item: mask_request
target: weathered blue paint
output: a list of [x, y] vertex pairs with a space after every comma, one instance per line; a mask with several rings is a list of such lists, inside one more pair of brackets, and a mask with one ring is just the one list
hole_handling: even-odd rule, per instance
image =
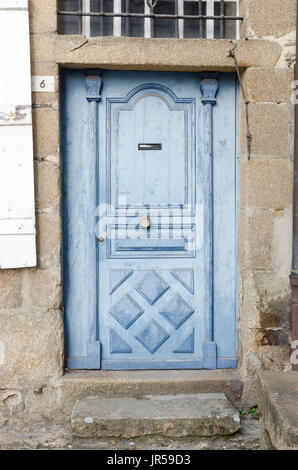
[[191, 333], [187, 335], [187, 336], [177, 348], [172, 352], [177, 353], [193, 353], [194, 351], [194, 328]]
[[[164, 360], [160, 360], [154, 359], [150, 361], [150, 367], [148, 367], [148, 361], [144, 360], [124, 359], [119, 360], [108, 360], [104, 361], [104, 368], [107, 370], [140, 370], [149, 368], [153, 370], [185, 369], [203, 369], [204, 367], [202, 359], [191, 360], [189, 359], [178, 360], [173, 359], [172, 361]], [[230, 358], [226, 357], [225, 358], [217, 357], [217, 369], [223, 369], [236, 368], [237, 364], [237, 361], [235, 357]], [[190, 354], [184, 354], [187, 356]]]
[[[235, 125], [235, 77], [229, 74], [213, 77], [191, 73], [124, 72], [101, 71], [103, 87], [100, 101], [100, 77], [97, 71], [97, 86], [85, 90], [89, 83], [95, 84], [94, 76], [83, 72], [67, 70], [63, 73], [62, 90], [64, 269], [64, 300], [67, 348], [67, 366], [71, 368], [99, 368], [99, 357], [103, 369], [231, 368], [236, 366], [236, 343], [235, 286], [236, 282]], [[113, 210], [108, 206], [106, 213], [107, 233], [101, 233], [105, 241], [96, 244], [95, 229], [95, 202], [111, 204], [119, 215], [127, 208], [153, 207], [150, 229], [144, 229], [134, 222], [133, 228], [139, 235], [139, 239], [121, 238], [114, 240], [112, 236], [127, 227], [127, 222], [115, 224]], [[199, 226], [205, 237], [199, 247], [188, 249], [186, 237], [173, 238], [173, 233], [182, 226], [158, 216], [158, 210], [167, 208], [174, 210], [182, 207], [188, 208], [188, 218], [182, 229], [193, 231]], [[139, 150], [139, 144], [163, 144], [152, 150]], [[214, 83], [218, 89], [215, 103]], [[148, 214], [141, 210], [140, 218]]]
[[213, 334], [213, 292], [214, 288], [213, 283], [213, 274], [214, 270], [213, 261], [213, 222], [214, 218], [213, 213], [213, 111], [213, 107], [216, 103], [216, 96], [218, 89], [218, 74], [205, 74], [200, 84], [202, 93], [203, 113], [204, 147], [203, 172], [203, 176], [205, 184], [204, 221], [204, 267], [206, 287], [204, 315], [205, 313], [205, 339], [203, 345], [203, 360], [204, 368], [209, 369], [216, 369], [216, 345]]
[[163, 280], [156, 272], [150, 270], [140, 282], [135, 285], [135, 289], [152, 305], [168, 290], [170, 286], [165, 282]]
[[[232, 83], [228, 75], [222, 75], [219, 81], [219, 90], [217, 94], [217, 103], [213, 108], [213, 130], [214, 134], [213, 147], [214, 164], [213, 171], [213, 209], [214, 219], [213, 242], [213, 280], [214, 284], [213, 295], [213, 330], [214, 340], [217, 345], [217, 357], [233, 356], [232, 350], [236, 351], [237, 332], [235, 319], [229, 314], [231, 301], [233, 302], [236, 312], [237, 293], [236, 295], [237, 277], [237, 198], [238, 194], [237, 179], [238, 166], [237, 155], [237, 128], [234, 124], [234, 120], [238, 121], [237, 113], [238, 109], [237, 102], [238, 97], [236, 80]], [[234, 133], [235, 139], [228, 139]]]
[[160, 347], [170, 336], [166, 330], [162, 328], [158, 322], [153, 319], [151, 319], [138, 333], [135, 337], [151, 354], [155, 353]]
[[164, 316], [174, 328], [178, 329], [194, 312], [194, 309], [185, 301], [183, 297], [176, 293], [164, 307], [160, 310], [160, 314]]
[[125, 282], [128, 278], [133, 272], [133, 270], [129, 269], [111, 269], [110, 272], [110, 295], [112, 295], [124, 281]]
[[127, 329], [131, 327], [131, 326], [144, 312], [140, 306], [129, 294], [125, 294], [117, 303], [113, 305], [109, 312], [118, 322], [123, 328]]
[[102, 80], [100, 74], [95, 70], [86, 71], [86, 98], [89, 104], [89, 122], [88, 126], [89, 130], [89, 150], [86, 154], [88, 163], [85, 171], [87, 171], [89, 185], [85, 188], [87, 200], [89, 201], [88, 207], [84, 209], [87, 213], [88, 229], [88, 244], [89, 250], [85, 255], [85, 265], [88, 272], [89, 283], [87, 283], [88, 287], [86, 294], [85, 301], [90, 303], [88, 305], [89, 311], [89, 340], [87, 345], [88, 369], [95, 369], [100, 367], [100, 354], [101, 352], [98, 334], [97, 297], [97, 285], [98, 279], [96, 263], [93, 261], [97, 259], [97, 242], [94, 231], [94, 214], [96, 210], [97, 194], [97, 177], [96, 177], [98, 157], [98, 103], [101, 99]]
[[[93, 369], [100, 368], [100, 355], [101, 351], [98, 333], [97, 297], [98, 273], [96, 264], [97, 254], [97, 242], [94, 229], [94, 217], [97, 200], [98, 137], [98, 114], [97, 109], [102, 85], [102, 81], [98, 71], [93, 70], [81, 73], [79, 80], [73, 74], [69, 74], [66, 80], [62, 79], [62, 106], [66, 117], [62, 121], [62, 146], [65, 150], [62, 169], [63, 175], [63, 213], [64, 299], [66, 338], [66, 348], [68, 352], [67, 366], [74, 368], [86, 368]], [[79, 112], [79, 121], [73, 122], [71, 118]], [[84, 128], [80, 129], [83, 121]]]
[[120, 353], [132, 353], [132, 349], [111, 327], [110, 332], [110, 352], [115, 354]]
[[193, 294], [194, 294], [194, 274], [193, 269], [181, 269], [179, 270], [175, 270], [171, 271], [171, 273], [175, 278], [181, 282], [181, 284]]

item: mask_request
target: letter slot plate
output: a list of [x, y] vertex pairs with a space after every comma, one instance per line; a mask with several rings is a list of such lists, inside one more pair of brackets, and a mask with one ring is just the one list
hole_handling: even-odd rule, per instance
[[162, 144], [160, 143], [142, 143], [138, 144], [138, 150], [162, 150]]

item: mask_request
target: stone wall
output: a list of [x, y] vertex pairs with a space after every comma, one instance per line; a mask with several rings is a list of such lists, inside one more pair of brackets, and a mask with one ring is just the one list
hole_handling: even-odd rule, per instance
[[[55, 75], [55, 93], [33, 93], [33, 102], [38, 268], [0, 271], [0, 424], [17, 416], [39, 417], [43, 415], [53, 417], [60, 406], [59, 390], [50, 384], [64, 373], [64, 345], [61, 268], [61, 165], [59, 123], [59, 67], [97, 67], [119, 69], [178, 70], [192, 71], [215, 70], [226, 72], [235, 71], [234, 62], [227, 54], [232, 44], [230, 40], [105, 38], [88, 40], [81, 36], [57, 36], [56, 0], [29, 0], [33, 75]], [[239, 372], [245, 380], [244, 403], [254, 405], [255, 372], [260, 369], [281, 370], [290, 369], [290, 290], [289, 277], [291, 265], [293, 153], [293, 106], [290, 101], [295, 51], [295, 0], [241, 0], [241, 10], [245, 18], [235, 52], [240, 66], [249, 104], [249, 120], [252, 137], [251, 160], [247, 159], [245, 108], [242, 96], [240, 102], [239, 169], [239, 297], [238, 306], [239, 350]]]
[[246, 7], [246, 19], [241, 33], [248, 41], [267, 40], [280, 46], [279, 57], [273, 67], [247, 67], [242, 74], [248, 101], [250, 129], [252, 136], [251, 161], [245, 160], [245, 119], [243, 105], [240, 114], [240, 157], [239, 248], [239, 297], [238, 314], [240, 371], [247, 379], [247, 400], [254, 395], [254, 378], [256, 370], [287, 370], [291, 368], [289, 346], [291, 339], [290, 322], [291, 318], [289, 274], [291, 270], [292, 238], [293, 151], [294, 125], [294, 109], [291, 100], [295, 55], [295, 2], [290, 0], [285, 1], [273, 0], [267, 1], [252, 0], [241, 3]]

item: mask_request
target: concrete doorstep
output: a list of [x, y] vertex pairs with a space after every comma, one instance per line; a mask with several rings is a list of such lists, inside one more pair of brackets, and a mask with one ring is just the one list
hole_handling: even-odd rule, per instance
[[74, 437], [87, 438], [94, 437], [103, 438], [107, 437], [124, 438], [158, 435], [168, 437], [203, 436], [217, 436], [232, 435], [240, 429], [240, 419], [239, 414], [223, 393], [205, 393], [203, 394], [190, 394], [154, 396], [150, 395], [139, 398], [113, 398], [89, 397], [78, 399], [75, 404], [72, 414], [71, 421], [72, 432]]

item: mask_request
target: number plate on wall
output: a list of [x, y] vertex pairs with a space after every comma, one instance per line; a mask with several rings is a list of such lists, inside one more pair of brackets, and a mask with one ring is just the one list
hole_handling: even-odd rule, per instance
[[32, 79], [32, 92], [44, 92], [53, 93], [55, 90], [54, 76], [33, 76]]

